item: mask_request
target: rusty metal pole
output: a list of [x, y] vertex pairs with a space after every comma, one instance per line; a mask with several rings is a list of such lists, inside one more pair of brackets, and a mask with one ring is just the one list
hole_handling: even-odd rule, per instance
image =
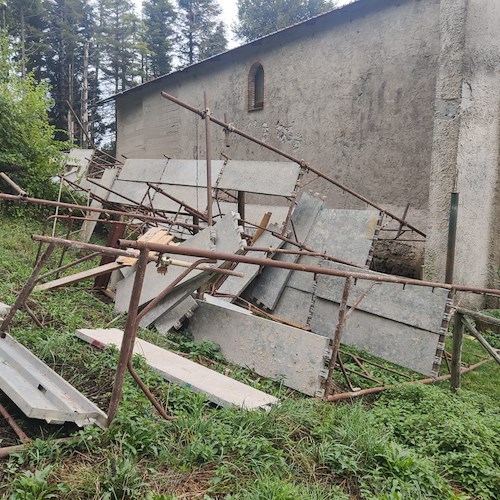
[[445, 282], [450, 284], [453, 282], [454, 268], [455, 254], [457, 230], [458, 208], [459, 196], [459, 192], [452, 192], [451, 195], [450, 208], [449, 225], [447, 249], [446, 267]]
[[135, 325], [139, 307], [142, 288], [149, 259], [149, 249], [142, 249], [139, 256], [129, 307], [125, 329], [120, 350], [120, 354], [113, 387], [111, 398], [108, 409], [108, 418], [107, 423], [110, 426], [115, 416], [122, 397], [123, 385], [127, 368], [128, 361], [135, 336]]
[[7, 410], [1, 403], [0, 405], [0, 415], [2, 415], [6, 421], [14, 431], [19, 438], [23, 443], [30, 443], [31, 441], [21, 428], [17, 424], [14, 419]]
[[452, 356], [451, 363], [451, 378], [450, 382], [452, 391], [455, 392], [460, 388], [461, 380], [461, 360], [463, 337], [464, 329], [463, 320], [464, 316], [460, 313], [456, 312], [454, 317], [453, 336]]
[[208, 107], [208, 101], [206, 92], [204, 92], [204, 105], [205, 109], [204, 114], [205, 123], [206, 141], [206, 164], [207, 186], [207, 222], [209, 226], [213, 226], [212, 211], [213, 208], [212, 191], [211, 158], [212, 152], [211, 127], [211, 120], [210, 111]]
[[0, 171], [0, 178], [2, 179], [11, 187], [21, 196], [26, 197], [28, 196], [28, 193], [24, 190], [18, 185], [8, 176], [4, 173]]
[[49, 259], [56, 247], [56, 243], [50, 243], [48, 247], [34, 268], [30, 276], [18, 296], [14, 304], [0, 326], [0, 338], [6, 338], [6, 332], [15, 314], [23, 305], [34, 288], [36, 284], [39, 275], [43, 267]]
[[330, 340], [330, 347], [332, 348], [332, 352], [328, 366], [328, 371], [325, 386], [325, 391], [324, 398], [326, 401], [333, 391], [332, 376], [337, 360], [340, 347], [340, 344], [346, 320], [346, 316], [347, 302], [352, 281], [352, 278], [346, 277], [338, 316], [338, 320], [335, 331], [334, 338]]

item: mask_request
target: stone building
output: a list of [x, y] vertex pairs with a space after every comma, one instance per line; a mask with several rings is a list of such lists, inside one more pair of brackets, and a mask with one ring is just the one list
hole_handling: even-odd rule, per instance
[[[359, 0], [351, 4], [267, 36], [207, 60], [113, 96], [116, 101], [117, 133], [117, 154], [132, 158], [204, 158], [204, 126], [198, 117], [160, 97], [162, 89], [195, 106], [203, 108], [203, 94], [206, 90], [212, 115], [234, 123], [239, 128], [306, 161], [370, 199], [399, 214], [410, 204], [408, 219], [426, 232], [424, 276], [441, 281], [444, 277], [450, 192], [456, 189], [460, 194], [455, 281], [473, 286], [498, 286], [500, 259], [499, 141], [500, 135], [500, 2], [496, 0]], [[281, 160], [278, 156], [235, 136], [227, 140], [222, 129], [214, 127], [213, 140], [214, 159], [222, 152], [237, 160]], [[307, 188], [322, 194], [331, 207], [363, 208], [361, 203], [324, 182], [314, 181]]]

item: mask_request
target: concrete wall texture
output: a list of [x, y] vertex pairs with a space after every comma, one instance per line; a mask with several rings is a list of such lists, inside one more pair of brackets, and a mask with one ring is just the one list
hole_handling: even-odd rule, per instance
[[[361, 0], [348, 6], [132, 90], [117, 98], [117, 152], [131, 158], [160, 158], [164, 155], [182, 158], [205, 157], [204, 124], [196, 116], [160, 97], [162, 89], [197, 107], [203, 108], [203, 91], [207, 91], [211, 113], [234, 123], [237, 127], [308, 162], [367, 197], [394, 210], [411, 203], [410, 220], [428, 230], [425, 269], [428, 277], [443, 278], [450, 191], [456, 188], [461, 192], [457, 254], [457, 280], [476, 285], [493, 284], [500, 261], [500, 254], [494, 233], [498, 236], [498, 177], [500, 101], [500, 2], [496, 0]], [[227, 148], [223, 130], [213, 127], [214, 159], [222, 152], [237, 160], [281, 160], [277, 155], [237, 137], [231, 137]], [[264, 109], [248, 112], [248, 74], [253, 63], [261, 62], [265, 73]], [[330, 207], [363, 208], [362, 204], [322, 181], [314, 181], [307, 188], [324, 195]]]

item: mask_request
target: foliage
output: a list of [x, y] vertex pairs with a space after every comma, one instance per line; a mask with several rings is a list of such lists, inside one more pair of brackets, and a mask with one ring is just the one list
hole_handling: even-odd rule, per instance
[[59, 150], [67, 145], [54, 139], [55, 128], [49, 124], [48, 113], [51, 103], [47, 96], [49, 89], [44, 82], [37, 83], [31, 74], [24, 78], [19, 75], [17, 66], [12, 61], [12, 54], [7, 37], [0, 32], [0, 110], [0, 165], [18, 165], [27, 168], [20, 183], [31, 195], [38, 197], [50, 197], [54, 191], [50, 178], [60, 169], [62, 156]]
[[278, 30], [312, 17], [333, 8], [336, 1], [327, 0], [238, 0], [238, 21], [233, 28], [237, 36], [241, 39], [247, 42], [261, 37]]
[[226, 50], [227, 42], [225, 35], [225, 29], [223, 23], [218, 20], [221, 13], [221, 8], [215, 0], [178, 0], [179, 15], [178, 16], [178, 26], [179, 46], [178, 55], [183, 66], [192, 64], [222, 52]]
[[144, 38], [149, 52], [147, 59], [150, 62], [147, 71], [148, 76], [157, 77], [169, 73], [172, 69], [172, 58], [174, 38], [174, 32], [172, 25], [176, 18], [176, 12], [170, 0], [146, 0], [143, 4], [143, 13], [145, 28]]

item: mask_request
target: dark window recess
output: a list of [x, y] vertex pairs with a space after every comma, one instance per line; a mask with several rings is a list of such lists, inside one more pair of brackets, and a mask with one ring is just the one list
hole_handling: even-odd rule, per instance
[[256, 110], [264, 108], [264, 70], [261, 64], [255, 63], [250, 70], [249, 76], [248, 87], [248, 110]]

